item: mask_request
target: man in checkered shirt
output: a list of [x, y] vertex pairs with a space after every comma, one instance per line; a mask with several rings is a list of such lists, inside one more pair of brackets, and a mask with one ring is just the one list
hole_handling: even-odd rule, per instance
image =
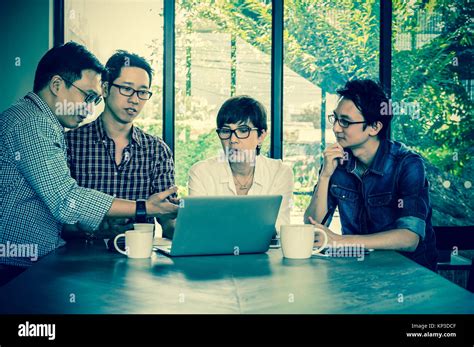
[[[174, 185], [174, 165], [171, 150], [161, 139], [146, 133], [133, 124], [152, 94], [150, 90], [153, 74], [151, 66], [143, 57], [119, 49], [107, 62], [102, 77], [102, 88], [105, 105], [104, 110], [95, 121], [66, 133], [70, 172], [80, 186], [95, 189], [115, 197], [134, 200], [148, 198], [151, 194], [161, 192]], [[133, 219], [115, 219], [107, 218], [101, 225], [99, 229], [105, 233], [109, 231], [119, 233], [132, 228]], [[171, 238], [174, 227], [174, 219], [159, 218], [164, 236]], [[72, 226], [64, 226], [69, 231]], [[154, 223], [153, 218], [149, 222]]]
[[[51, 49], [41, 58], [36, 71], [33, 92], [29, 93], [0, 115], [0, 248], [0, 286], [32, 263], [65, 243], [61, 237], [62, 225], [78, 223], [91, 230], [97, 230], [104, 217], [133, 218], [138, 211], [142, 217], [175, 218], [178, 210], [177, 200], [169, 197], [177, 192], [175, 187], [150, 196], [146, 201], [135, 201], [117, 198], [92, 189], [80, 187], [70, 174], [67, 164], [67, 154], [63, 128], [76, 128], [90, 112], [90, 105], [100, 103], [99, 82], [103, 67], [94, 55], [84, 47], [73, 42]], [[36, 254], [19, 254], [13, 251], [21, 246], [24, 251], [26, 245], [37, 250]]]

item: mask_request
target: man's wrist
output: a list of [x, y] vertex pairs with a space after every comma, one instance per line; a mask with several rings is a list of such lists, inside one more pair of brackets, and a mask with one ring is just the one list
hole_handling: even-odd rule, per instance
[[145, 201], [145, 204], [147, 213], [147, 217], [156, 217], [156, 211], [154, 210], [154, 206], [152, 204], [149, 200], [149, 199]]

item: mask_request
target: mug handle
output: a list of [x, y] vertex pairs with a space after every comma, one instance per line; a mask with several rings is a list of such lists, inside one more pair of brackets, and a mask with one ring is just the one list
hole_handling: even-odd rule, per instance
[[315, 250], [313, 250], [313, 254], [316, 254], [321, 252], [327, 245], [328, 241], [328, 237], [326, 233], [323, 229], [315, 227], [314, 230], [320, 232], [324, 235], [324, 240], [323, 245], [319, 248]]
[[125, 237], [125, 233], [124, 233], [117, 235], [114, 239], [114, 246], [115, 248], [118, 252], [128, 256], [127, 252], [126, 252], [122, 250], [118, 247], [117, 242], [120, 237]]

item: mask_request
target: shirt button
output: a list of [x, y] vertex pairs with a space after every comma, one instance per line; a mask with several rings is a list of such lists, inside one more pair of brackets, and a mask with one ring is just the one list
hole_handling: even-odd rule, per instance
[[343, 195], [342, 198], [345, 198], [347, 196]]
[[115, 171], [114, 176], [117, 176], [119, 174], [116, 172]]
[[115, 198], [116, 198], [116, 194], [111, 195]]

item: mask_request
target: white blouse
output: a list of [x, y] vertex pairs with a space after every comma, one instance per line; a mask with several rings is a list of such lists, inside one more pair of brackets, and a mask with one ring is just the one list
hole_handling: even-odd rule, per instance
[[[290, 209], [292, 205], [291, 201], [293, 192], [293, 173], [291, 168], [283, 164], [281, 160], [273, 159], [258, 155], [256, 161], [253, 185], [252, 185], [247, 195], [282, 195], [282, 201], [276, 224], [277, 231], [281, 225], [290, 224]], [[229, 163], [220, 157], [214, 157], [197, 163], [192, 166], [189, 172], [188, 190], [190, 196], [226, 196], [238, 195]]]

